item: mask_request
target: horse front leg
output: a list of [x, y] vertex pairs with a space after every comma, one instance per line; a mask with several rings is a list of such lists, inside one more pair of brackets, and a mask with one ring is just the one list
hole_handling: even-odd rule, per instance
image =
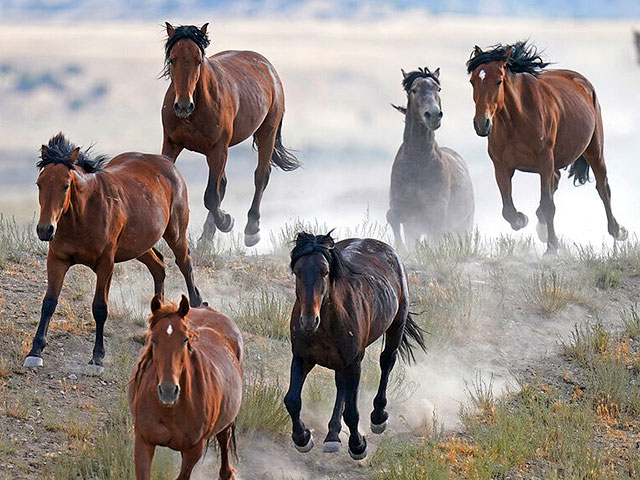
[[303, 453], [307, 453], [313, 448], [314, 444], [312, 435], [310, 431], [300, 419], [300, 414], [302, 406], [301, 392], [306, 377], [314, 365], [303, 361], [300, 357], [294, 356], [291, 363], [290, 384], [289, 389], [284, 399], [285, 406], [292, 420], [292, 439], [297, 450]]
[[503, 206], [502, 215], [511, 225], [512, 229], [517, 231], [525, 227], [528, 223], [528, 219], [526, 215], [517, 211], [513, 203], [512, 196], [512, 180], [515, 170], [511, 168], [500, 165], [494, 162], [495, 176], [502, 198]]
[[199, 241], [211, 241], [217, 229], [224, 233], [231, 231], [234, 224], [233, 217], [219, 208], [226, 191], [227, 180], [225, 172], [228, 150], [228, 142], [219, 142], [207, 155], [207, 161], [209, 168], [209, 174], [208, 183], [205, 191], [204, 200], [205, 206], [209, 212], [205, 222], [202, 235]]
[[181, 452], [182, 459], [180, 471], [177, 480], [186, 480], [190, 479], [193, 469], [202, 455], [204, 451], [205, 442], [203, 439], [191, 448], [185, 451]]
[[165, 135], [163, 139], [162, 154], [163, 155], [171, 159], [175, 163], [179, 154], [180, 154], [183, 149], [183, 147], [171, 141], [170, 138]]
[[96, 288], [92, 305], [92, 311], [96, 326], [96, 335], [92, 359], [90, 360], [88, 369], [90, 373], [99, 374], [104, 370], [103, 363], [103, 359], [105, 354], [103, 334], [104, 328], [108, 313], [107, 302], [113, 271], [114, 263], [113, 256], [109, 255], [99, 260], [96, 270], [97, 279], [96, 282]]
[[363, 460], [367, 455], [367, 446], [366, 439], [360, 434], [358, 429], [359, 419], [359, 414], [357, 406], [357, 402], [360, 378], [361, 374], [361, 359], [359, 359], [345, 371], [343, 376], [345, 384], [345, 400], [344, 419], [350, 431], [349, 443], [349, 455], [355, 460]]
[[330, 453], [338, 452], [341, 447], [341, 442], [339, 436], [342, 425], [342, 418], [344, 411], [344, 401], [345, 395], [344, 380], [341, 374], [337, 370], [335, 373], [336, 398], [332, 416], [328, 425], [328, 433], [323, 443], [323, 452]]
[[259, 227], [260, 219], [260, 207], [264, 191], [269, 181], [271, 169], [271, 161], [273, 154], [275, 144], [276, 128], [267, 128], [264, 132], [261, 128], [256, 134], [256, 141], [258, 152], [258, 164], [254, 173], [254, 180], [255, 190], [251, 206], [248, 212], [248, 220], [244, 232], [244, 241], [246, 246], [249, 247], [256, 245], [260, 239]]
[[136, 433], [134, 443], [134, 459], [136, 480], [150, 480], [151, 476], [151, 466], [155, 450], [155, 445], [147, 443], [139, 434]]
[[37, 331], [34, 337], [31, 350], [25, 360], [23, 366], [28, 367], [37, 367], [43, 365], [43, 360], [41, 354], [46, 345], [46, 338], [49, 326], [50, 320], [56, 308], [58, 299], [63, 283], [66, 274], [70, 266], [68, 262], [63, 261], [53, 256], [50, 250], [47, 260], [47, 275], [48, 279], [46, 292], [42, 303], [40, 319]]

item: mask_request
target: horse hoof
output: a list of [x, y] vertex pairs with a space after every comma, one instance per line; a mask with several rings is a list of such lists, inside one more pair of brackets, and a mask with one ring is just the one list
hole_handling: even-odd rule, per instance
[[246, 247], [251, 247], [256, 245], [260, 240], [260, 234], [261, 233], [257, 232], [254, 234], [245, 234], [244, 238], [244, 242]]
[[323, 444], [323, 452], [326, 453], [334, 453], [338, 452], [341, 448], [341, 442], [339, 441], [325, 441]]
[[232, 216], [228, 214], [225, 214], [224, 218], [224, 222], [220, 225], [216, 225], [218, 229], [219, 230], [224, 233], [228, 233], [229, 232], [233, 229], [234, 225], [234, 220]]
[[613, 238], [618, 241], [623, 241], [627, 240], [628, 236], [628, 232], [626, 228], [622, 226], [620, 226], [618, 232], [618, 234]]
[[538, 222], [536, 226], [536, 230], [539, 240], [543, 243], [547, 243], [548, 239], [548, 231], [546, 223], [540, 222]]
[[104, 371], [104, 367], [101, 365], [92, 364], [88, 364], [85, 368], [85, 374], [89, 376], [97, 376], [101, 375]]
[[519, 230], [525, 228], [528, 224], [528, 217], [524, 214], [520, 212], [517, 213], [517, 218], [515, 222], [511, 224], [513, 230]]
[[364, 451], [358, 454], [354, 453], [349, 447], [349, 454], [353, 460], [362, 460], [367, 457], [368, 453], [368, 452], [366, 445]]
[[384, 422], [378, 425], [371, 423], [370, 425], [372, 433], [376, 434], [380, 434], [382, 433], [386, 430], [387, 426], [387, 421], [385, 420]]
[[24, 367], [39, 367], [43, 366], [43, 360], [41, 357], [33, 356], [27, 356], [23, 364]]
[[311, 434], [306, 445], [302, 446], [298, 446], [294, 441], [295, 448], [301, 453], [308, 453], [314, 446], [313, 436]]

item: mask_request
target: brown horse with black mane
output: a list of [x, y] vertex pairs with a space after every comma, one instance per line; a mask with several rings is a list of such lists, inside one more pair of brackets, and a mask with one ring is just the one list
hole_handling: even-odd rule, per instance
[[209, 211], [201, 240], [211, 240], [216, 231], [229, 232], [233, 227], [234, 219], [220, 208], [227, 186], [225, 171], [228, 148], [243, 141], [252, 135], [258, 152], [258, 165], [255, 171], [255, 191], [244, 233], [246, 246], [254, 246], [259, 240], [260, 203], [269, 179], [272, 163], [286, 172], [298, 168], [300, 162], [282, 145], [281, 132], [285, 103], [283, 87], [275, 69], [266, 58], [253, 51], [224, 51], [207, 58], [204, 51], [209, 44], [206, 23], [200, 28], [193, 26], [172, 27], [168, 22], [166, 26], [168, 36], [165, 47], [165, 75], [171, 77], [171, 84], [166, 92], [162, 109], [162, 117], [164, 136], [162, 153], [175, 160], [184, 148], [206, 155], [209, 168], [209, 176], [204, 198], [205, 206]]
[[604, 138], [600, 106], [593, 86], [583, 75], [570, 70], [544, 70], [548, 63], [543, 62], [535, 47], [519, 41], [512, 45], [496, 45], [486, 52], [475, 46], [466, 67], [471, 76], [475, 106], [474, 127], [478, 136], [488, 136], [488, 152], [494, 164], [496, 178], [503, 200], [503, 216], [516, 231], [528, 224], [528, 218], [514, 207], [511, 191], [511, 181], [515, 170], [541, 174], [541, 201], [536, 213], [538, 220], [538, 233], [540, 240], [547, 243], [547, 253], [556, 253], [558, 242], [553, 222], [555, 213], [553, 198], [560, 178], [560, 169], [571, 166], [569, 177], [574, 177], [574, 184], [585, 184], [589, 179], [589, 166], [593, 170], [597, 189], [605, 208], [608, 224], [608, 232], [617, 240], [624, 240], [628, 236], [626, 229], [618, 224], [611, 210], [611, 195], [603, 153]]
[[72, 265], [80, 264], [88, 266], [96, 273], [97, 279], [92, 311], [96, 324], [96, 340], [90, 365], [94, 371], [101, 371], [104, 354], [103, 331], [107, 316], [107, 299], [115, 263], [135, 259], [145, 264], [153, 276], [155, 293], [163, 296], [165, 267], [161, 253], [153, 247], [163, 237], [175, 255], [176, 262], [185, 279], [192, 305], [201, 305], [201, 296], [194, 284], [193, 271], [188, 249], [186, 234], [189, 216], [187, 189], [183, 178], [170, 160], [163, 156], [131, 152], [118, 155], [107, 164], [107, 158], [103, 156], [92, 158], [59, 134], [42, 146], [37, 185], [39, 190], [40, 216], [37, 226], [39, 240], [50, 242], [47, 259], [47, 289], [44, 297], [39, 325], [30, 351], [24, 363], [25, 366], [42, 366], [41, 354], [46, 344], [46, 336], [50, 320], [54, 312], [66, 273]]
[[398, 256], [389, 245], [374, 239], [348, 239], [335, 243], [329, 234], [317, 236], [299, 232], [291, 257], [291, 268], [296, 277], [296, 300], [291, 315], [290, 326], [293, 357], [291, 367], [290, 386], [284, 401], [292, 420], [292, 439], [297, 449], [302, 453], [310, 451], [314, 444], [311, 432], [300, 419], [302, 386], [309, 372], [316, 364], [334, 370], [337, 393], [334, 408], [323, 447], [325, 452], [337, 452], [340, 448], [341, 416], [350, 430], [349, 455], [357, 461], [367, 456], [367, 442], [358, 430], [359, 416], [357, 401], [362, 361], [366, 347], [384, 335], [383, 349], [380, 356], [381, 377], [370, 418], [372, 432], [379, 434], [387, 428], [386, 393], [389, 376], [399, 351], [405, 361], [414, 360], [411, 339], [424, 351], [425, 347], [422, 331], [409, 314], [409, 297], [406, 274]]
[[165, 446], [182, 453], [182, 462], [178, 480], [189, 479], [194, 466], [206, 451], [209, 438], [215, 435], [220, 447], [221, 459], [219, 478], [225, 480], [234, 479], [234, 469], [230, 466], [229, 453], [235, 454], [235, 421], [242, 401], [242, 373], [243, 341], [240, 332], [234, 322], [209, 307], [190, 308], [188, 299], [183, 295], [179, 306], [162, 304], [158, 296], [152, 298], [147, 345], [141, 355], [129, 385], [128, 402], [134, 419], [135, 435], [134, 457], [136, 480], [150, 480], [151, 466], [156, 446]]

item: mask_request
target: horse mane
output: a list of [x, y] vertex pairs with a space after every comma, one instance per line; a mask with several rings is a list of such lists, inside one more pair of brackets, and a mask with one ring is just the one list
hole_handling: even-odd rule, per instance
[[466, 64], [468, 73], [471, 73], [480, 65], [496, 61], [506, 61], [506, 68], [513, 73], [528, 73], [537, 76], [551, 63], [544, 62], [535, 45], [529, 44], [525, 41], [519, 41], [510, 45], [499, 44], [491, 46], [489, 50], [483, 51], [478, 47], [475, 48]]
[[187, 26], [181, 26], [175, 27], [174, 33], [171, 37], [167, 37], [165, 44], [165, 58], [164, 67], [160, 77], [167, 77], [170, 75], [169, 68], [169, 57], [171, 50], [178, 41], [182, 39], [188, 39], [194, 42], [198, 46], [204, 56], [205, 50], [210, 45], [210, 40], [207, 33], [202, 31], [200, 28], [192, 25]]
[[89, 173], [94, 173], [102, 171], [109, 158], [105, 155], [92, 156], [90, 153], [91, 146], [84, 151], [80, 151], [76, 163], [72, 163], [70, 159], [70, 154], [78, 147], [74, 144], [65, 138], [64, 133], [60, 132], [49, 140], [48, 144], [41, 151], [40, 160], [36, 163], [36, 167], [41, 170], [47, 165], [52, 164], [62, 164], [73, 170], [77, 166], [82, 168]]
[[430, 78], [440, 85], [440, 81], [438, 77], [425, 66], [424, 68], [420, 67], [415, 71], [410, 72], [404, 76], [402, 83], [403, 88], [408, 93], [414, 81], [418, 78]]
[[329, 279], [333, 283], [349, 274], [357, 274], [357, 269], [345, 260], [340, 250], [335, 248], [335, 243], [331, 235], [331, 231], [324, 235], [315, 235], [305, 232], [299, 232], [296, 237], [295, 245], [291, 252], [291, 260], [290, 267], [292, 271], [296, 263], [301, 257], [316, 253], [321, 253], [325, 258], [329, 265]]

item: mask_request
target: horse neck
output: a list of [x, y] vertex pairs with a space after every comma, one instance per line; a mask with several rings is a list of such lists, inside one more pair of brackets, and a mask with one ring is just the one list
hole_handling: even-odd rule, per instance
[[412, 115], [410, 105], [407, 108], [403, 141], [403, 145], [406, 153], [417, 153], [422, 158], [432, 158], [438, 148], [434, 132]]
[[217, 74], [218, 67], [215, 61], [209, 59], [205, 56], [202, 64], [200, 76], [196, 85], [195, 92], [196, 100], [195, 102], [197, 110], [199, 103], [198, 99], [206, 98], [212, 98], [217, 99], [219, 96], [220, 88], [219, 79], [220, 75]]
[[88, 222], [92, 222], [94, 218], [87, 218], [87, 206], [90, 199], [100, 187], [95, 174], [89, 174], [76, 170], [77, 176], [72, 185], [71, 200], [68, 210], [61, 216], [60, 223], [70, 223], [74, 231], [82, 231], [82, 225]]
[[496, 115], [502, 122], [507, 123], [525, 116], [526, 114], [523, 110], [522, 101], [522, 97], [525, 92], [526, 86], [522, 76], [526, 74], [510, 73], [510, 72], [505, 76], [504, 93], [504, 106], [496, 112]]

